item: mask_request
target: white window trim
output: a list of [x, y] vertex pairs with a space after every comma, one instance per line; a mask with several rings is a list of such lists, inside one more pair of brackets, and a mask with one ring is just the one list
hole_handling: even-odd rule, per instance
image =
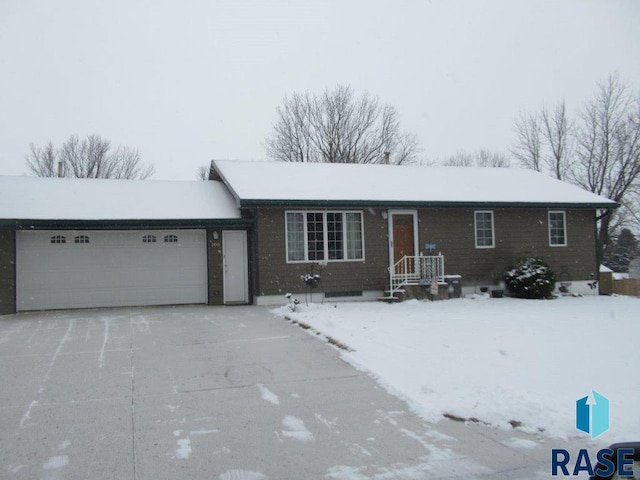
[[[365, 249], [364, 218], [363, 211], [359, 210], [333, 210], [289, 210], [285, 211], [285, 259], [287, 264], [325, 263], [365, 262]], [[328, 259], [329, 254], [327, 228], [327, 213], [339, 213], [343, 215], [343, 247], [345, 257], [348, 253], [347, 242], [346, 213], [356, 213], [360, 215], [362, 254], [362, 258], [354, 259]], [[307, 213], [318, 213], [322, 214], [323, 222], [323, 248], [325, 256], [324, 260], [309, 260], [308, 244]], [[294, 214], [303, 214], [304, 254], [305, 260], [289, 260], [288, 239], [288, 226], [287, 217], [289, 213]]]
[[[495, 248], [495, 240], [496, 242], [494, 219], [494, 212], [491, 210], [475, 210], [474, 213], [474, 229], [475, 249], [488, 249]], [[491, 225], [492, 241], [491, 245], [478, 245], [478, 229], [477, 214], [481, 213], [489, 213], [491, 217]]]
[[[548, 231], [549, 247], [564, 247], [568, 246], [568, 236], [566, 216], [566, 211], [562, 210], [549, 210], [548, 213]], [[552, 213], [555, 214], [559, 213], [562, 214], [563, 221], [564, 239], [564, 243], [560, 244], [561, 243], [552, 243], [551, 232], [551, 221], [550, 217]]]

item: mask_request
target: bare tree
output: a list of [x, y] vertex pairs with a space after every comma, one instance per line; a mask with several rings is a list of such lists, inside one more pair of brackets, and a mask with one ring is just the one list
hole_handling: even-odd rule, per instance
[[197, 173], [197, 179], [199, 180], [203, 180], [205, 181], [209, 179], [210, 167], [210, 165], [203, 165], [198, 168]]
[[30, 152], [26, 157], [27, 166], [31, 172], [40, 177], [52, 177], [57, 176], [58, 170], [57, 171], [56, 151], [52, 142], [48, 142], [44, 147], [38, 147], [33, 144], [30, 144]]
[[573, 128], [573, 123], [568, 119], [565, 102], [563, 101], [550, 113], [545, 107], [541, 111], [541, 118], [544, 137], [546, 141], [548, 151], [545, 157], [546, 165], [557, 179], [563, 180], [567, 172], [570, 168], [572, 148], [573, 144], [572, 138]]
[[489, 149], [481, 149], [475, 153], [476, 165], [482, 167], [495, 167], [506, 168], [510, 167], [510, 161], [505, 154], [501, 152], [488, 150]]
[[419, 159], [418, 156], [422, 151], [417, 135], [407, 132], [400, 134], [390, 146], [388, 151], [390, 155], [390, 161], [400, 165], [405, 164], [412, 164], [419, 163], [424, 164], [423, 159]]
[[[623, 204], [638, 190], [640, 179], [640, 99], [637, 93], [633, 92], [628, 85], [622, 83], [617, 75], [610, 75], [606, 82], [598, 84], [598, 89], [594, 98], [586, 104], [580, 115], [581, 125], [577, 135], [576, 161], [571, 173], [573, 182], [588, 190]], [[613, 220], [611, 216], [605, 216], [600, 223], [598, 233], [598, 259], [601, 260], [604, 247], [609, 241], [612, 230]]]
[[518, 159], [522, 166], [538, 171], [542, 171], [542, 145], [540, 121], [538, 115], [528, 114], [522, 114], [515, 120], [515, 129], [517, 137], [516, 143], [511, 150], [512, 155]]
[[394, 107], [387, 105], [381, 105], [379, 100], [365, 93], [356, 98], [352, 89], [346, 86], [338, 86], [332, 90], [327, 90], [321, 95], [304, 94], [296, 93], [284, 99], [282, 106], [277, 108], [277, 120], [273, 127], [273, 132], [266, 140], [266, 149], [268, 157], [276, 160], [292, 162], [365, 163], [381, 163], [385, 161], [385, 152], [390, 152], [391, 163], [400, 164], [414, 162], [420, 149], [416, 135], [401, 132], [397, 113]]
[[624, 225], [630, 227], [636, 232], [640, 232], [640, 188], [636, 188], [628, 194], [622, 208], [620, 209], [624, 215], [626, 221], [623, 222]]
[[461, 150], [457, 151], [455, 154], [444, 159], [441, 165], [448, 166], [470, 167], [474, 166], [483, 167], [510, 167], [510, 162], [506, 155], [500, 152], [488, 150], [489, 149], [481, 149], [472, 153], [468, 153]]
[[465, 167], [469, 167], [474, 166], [475, 162], [473, 157], [469, 153], [459, 150], [456, 153], [448, 157], [443, 160], [442, 165], [446, 166]]
[[606, 197], [619, 203], [624, 207], [615, 215], [606, 215], [598, 222], [597, 259], [601, 261], [604, 249], [609, 241], [612, 232], [624, 226], [629, 219], [638, 218], [638, 194], [640, 190], [640, 96], [620, 80], [618, 74], [611, 74], [605, 82], [598, 83], [594, 97], [586, 103], [575, 121], [569, 118], [564, 101], [551, 112], [544, 108], [537, 114], [525, 115], [516, 120], [515, 128], [517, 136], [512, 152], [524, 166], [540, 171], [546, 171], [558, 179], [569, 181], [589, 191]]
[[546, 107], [542, 107], [539, 113], [525, 113], [520, 115], [515, 122], [516, 142], [510, 151], [520, 162], [522, 166], [538, 171], [547, 171], [560, 180], [564, 179], [569, 167], [572, 144], [573, 123], [568, 119], [565, 102], [563, 101], [550, 112]]
[[[95, 135], [91, 135], [81, 140], [74, 134], [56, 150], [50, 141], [46, 146], [41, 148], [31, 145], [31, 151], [26, 157], [26, 163], [30, 172], [42, 177], [58, 176], [60, 172], [65, 177], [88, 178], [145, 179], [154, 173], [153, 165], [146, 165], [142, 163], [140, 154], [137, 150], [124, 146], [118, 146], [113, 149], [109, 141]], [[57, 169], [60, 162], [62, 166], [62, 173]]]

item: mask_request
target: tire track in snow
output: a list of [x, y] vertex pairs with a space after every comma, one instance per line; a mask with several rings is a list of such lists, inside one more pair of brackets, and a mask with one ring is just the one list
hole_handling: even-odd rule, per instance
[[[49, 363], [48, 369], [39, 387], [37, 396], [44, 392], [45, 386], [49, 379], [51, 374], [51, 372], [64, 345], [68, 341], [75, 322], [70, 318], [68, 327], [64, 335], [61, 339], [51, 360]], [[38, 404], [37, 398], [30, 403], [21, 420], [19, 425], [19, 429], [24, 428], [25, 424], [31, 417], [31, 412], [34, 406]]]
[[101, 371], [104, 366], [105, 361], [104, 363], [105, 350], [109, 337], [109, 318], [105, 318], [104, 321], [104, 328], [103, 341], [99, 357], [99, 367]]
[[34, 331], [26, 342], [26, 344], [31, 344], [32, 341], [40, 331], [42, 328], [43, 321], [39, 319], [38, 324], [38, 325], [35, 331]]

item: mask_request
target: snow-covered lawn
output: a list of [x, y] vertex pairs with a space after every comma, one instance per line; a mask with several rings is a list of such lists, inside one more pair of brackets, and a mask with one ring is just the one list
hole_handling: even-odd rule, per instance
[[439, 302], [408, 301], [398, 304], [368, 303], [300, 304], [294, 313], [286, 306], [273, 312], [310, 326], [317, 332], [341, 342], [353, 350], [343, 352], [343, 358], [358, 368], [368, 371], [389, 391], [406, 399], [414, 410], [427, 420], [437, 422], [446, 414], [468, 419], [473, 418], [501, 428], [511, 429], [514, 421], [524, 430], [561, 438], [580, 436], [590, 438], [575, 428], [575, 401], [595, 390], [610, 399], [610, 429], [595, 440], [605, 443], [640, 439], [640, 299], [625, 297], [573, 297], [542, 301], [477, 297]]

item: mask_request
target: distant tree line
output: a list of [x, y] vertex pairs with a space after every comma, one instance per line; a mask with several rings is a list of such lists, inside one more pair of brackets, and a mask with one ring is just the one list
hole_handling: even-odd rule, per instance
[[443, 166], [471, 167], [510, 167], [511, 163], [507, 155], [501, 152], [487, 149], [481, 149], [470, 153], [460, 150], [453, 155], [444, 158], [440, 163]]
[[138, 150], [119, 145], [113, 148], [110, 142], [97, 135], [90, 135], [82, 139], [74, 135], [56, 148], [51, 141], [41, 147], [31, 144], [30, 151], [26, 156], [26, 164], [29, 172], [41, 177], [109, 178], [118, 179], [147, 179], [154, 173], [154, 167], [142, 163], [141, 156]]

